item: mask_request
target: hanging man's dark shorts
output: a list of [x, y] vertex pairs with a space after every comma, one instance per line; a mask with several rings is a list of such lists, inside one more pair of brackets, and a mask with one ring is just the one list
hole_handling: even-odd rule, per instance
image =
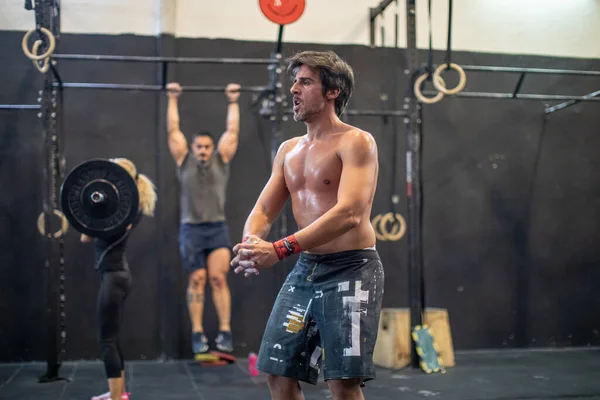
[[179, 235], [179, 245], [181, 258], [184, 269], [189, 273], [202, 268], [206, 268], [209, 254], [213, 251], [220, 248], [226, 248], [231, 250], [232, 246], [230, 240], [230, 236], [228, 224], [223, 220], [218, 222], [212, 222], [196, 224], [181, 224]]
[[373, 362], [373, 350], [376, 342], [384, 289], [384, 270], [376, 249], [364, 249], [321, 255], [302, 253], [293, 269], [289, 274], [278, 295], [266, 327], [258, 356], [257, 369], [266, 373], [292, 378], [313, 384], [317, 383], [322, 365], [325, 380], [357, 378], [367, 381], [375, 378], [375, 370]]

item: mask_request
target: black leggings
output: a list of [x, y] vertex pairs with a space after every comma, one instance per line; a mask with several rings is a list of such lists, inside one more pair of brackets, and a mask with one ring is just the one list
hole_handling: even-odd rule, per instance
[[119, 344], [118, 336], [119, 336], [123, 315], [124, 303], [130, 292], [132, 279], [130, 271], [107, 271], [102, 274], [100, 289], [98, 294], [97, 303], [97, 307], [100, 329], [100, 342], [102, 357], [104, 364], [107, 378], [119, 378], [124, 368], [124, 359]]

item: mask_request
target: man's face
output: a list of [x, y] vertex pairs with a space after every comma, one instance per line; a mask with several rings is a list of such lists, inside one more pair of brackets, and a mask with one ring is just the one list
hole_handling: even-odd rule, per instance
[[207, 163], [210, 159], [214, 151], [214, 144], [211, 138], [207, 136], [196, 136], [191, 146], [194, 157], [199, 161], [203, 163]]
[[295, 76], [294, 83], [290, 90], [293, 96], [294, 121], [309, 121], [322, 112], [326, 105], [327, 99], [323, 94], [321, 81], [319, 72], [306, 65], [302, 65], [298, 70]]

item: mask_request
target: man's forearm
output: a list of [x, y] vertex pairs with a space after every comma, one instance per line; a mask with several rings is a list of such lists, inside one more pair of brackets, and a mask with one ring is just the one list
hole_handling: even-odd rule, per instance
[[167, 121], [167, 126], [168, 132], [179, 131], [179, 123], [178, 102], [177, 98], [173, 97], [168, 98]]
[[273, 222], [268, 220], [270, 219], [263, 213], [255, 210], [253, 210], [248, 217], [244, 227], [243, 234], [243, 238], [244, 238], [250, 235], [255, 235], [259, 237], [264, 240], [268, 235], [270, 231]]
[[294, 235], [302, 251], [309, 250], [323, 245], [331, 241], [348, 232], [360, 224], [360, 219], [350, 210], [341, 206], [335, 206], [309, 225], [295, 233]]
[[226, 123], [227, 127], [227, 131], [230, 135], [237, 136], [239, 132], [239, 105], [236, 100], [235, 102], [230, 102], [228, 106], [227, 118]]

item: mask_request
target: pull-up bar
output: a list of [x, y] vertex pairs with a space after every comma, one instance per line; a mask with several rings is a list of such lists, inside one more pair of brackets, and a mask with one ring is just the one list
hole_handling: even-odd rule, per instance
[[405, 111], [393, 110], [345, 110], [343, 114], [350, 116], [378, 116], [387, 117], [385, 116], [394, 117], [405, 117], [409, 115]]
[[[131, 62], [150, 63], [161, 63], [162, 67], [162, 85], [130, 84], [107, 83], [71, 82], [62, 83], [57, 71], [52, 70], [59, 82], [53, 86], [67, 88], [119, 90], [146, 91], [166, 91], [167, 67], [169, 63], [219, 64], [246, 65], [272, 65], [280, 63], [280, 58], [221, 58], [175, 57], [141, 56], [107, 55], [71, 54], [54, 54], [51, 58], [62, 60], [97, 61]], [[186, 92], [225, 92], [225, 86], [185, 86], [181, 89]], [[269, 88], [262, 86], [242, 86], [239, 91], [246, 92], [262, 93]]]
[[[600, 71], [582, 70], [529, 68], [513, 67], [487, 66], [461, 65], [463, 71], [480, 72], [511, 73], [520, 73], [519, 78], [512, 93], [467, 92], [454, 93], [454, 97], [471, 98], [510, 99], [553, 101], [565, 101], [562, 103], [545, 109], [545, 113], [548, 114], [565, 108], [580, 102], [600, 101], [600, 91], [593, 92], [582, 96], [541, 94], [520, 94], [521, 87], [525, 78], [526, 74], [544, 74], [559, 75], [582, 76], [595, 76], [600, 77]], [[423, 94], [435, 96], [438, 92], [428, 91]]]
[[157, 63], [161, 62], [166, 63], [192, 63], [215, 64], [237, 64], [241, 65], [246, 64], [266, 65], [273, 64], [277, 64], [280, 60], [265, 58], [208, 58], [186, 57], [169, 57], [147, 56], [133, 56], [111, 55], [96, 55], [74, 54], [54, 54], [51, 58], [62, 60], [98, 61], [136, 62]]
[[482, 66], [467, 65], [460, 65], [464, 71], [483, 72], [515, 73], [549, 74], [571, 75], [594, 76], [600, 76], [600, 71], [581, 70], [559, 69], [547, 69], [519, 67]]
[[[471, 92], [460, 92], [451, 96], [453, 97], [472, 98], [506, 99], [535, 100], [546, 100], [550, 101], [554, 100], [559, 101], [573, 101], [577, 102], [584, 101], [600, 101], [600, 97], [587, 97], [591, 95], [582, 96], [562, 95], [538, 94], [525, 94], [503, 93], [472, 92]], [[438, 92], [430, 91], [425, 91], [422, 93], [429, 95], [434, 95]]]
[[[83, 83], [69, 82], [61, 84], [59, 83], [54, 83], [55, 87], [86, 89], [126, 90], [135, 91], [166, 91], [165, 87], [161, 85], [131, 84], [107, 83]], [[181, 91], [188, 92], [225, 92], [226, 86], [183, 86]], [[241, 86], [239, 91], [244, 92], [251, 92], [260, 93], [267, 89], [267, 87], [261, 86]]]
[[[360, 109], [350, 110], [344, 110], [344, 115], [351, 116], [369, 116], [392, 117], [405, 117], [408, 115], [405, 111], [393, 110], [370, 110], [366, 109], [362, 110]], [[293, 115], [294, 113], [292, 109], [285, 109], [284, 113], [288, 115]]]
[[39, 105], [19, 104], [0, 104], [0, 110], [38, 110], [42, 107]]

